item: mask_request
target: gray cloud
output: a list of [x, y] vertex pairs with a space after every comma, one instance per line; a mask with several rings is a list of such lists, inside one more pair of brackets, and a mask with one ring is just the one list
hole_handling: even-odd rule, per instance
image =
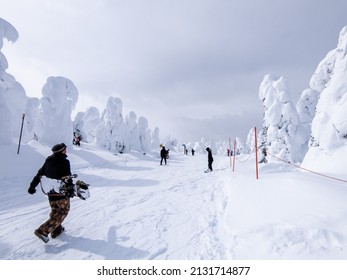
[[[269, 73], [286, 76], [295, 103], [301, 91], [308, 87], [309, 80], [320, 60], [332, 49], [336, 47], [339, 32], [346, 23], [347, 2], [343, 0], [321, 1], [308, 0], [304, 1], [266, 0], [257, 1], [209, 0], [171, 1], [167, 0], [91, 1], [55, 1], [33, 0], [28, 3], [24, 0], [1, 0], [0, 5], [3, 17], [17, 28], [20, 38], [15, 45], [7, 46], [4, 52], [8, 59], [11, 72], [29, 93], [39, 93], [48, 75], [60, 75], [71, 79], [80, 90], [79, 109], [96, 104], [106, 104], [107, 97], [112, 94], [119, 96], [123, 101], [124, 107], [148, 118], [151, 127], [160, 127], [162, 137], [169, 134], [175, 137], [197, 139], [204, 136], [214, 139], [236, 136], [245, 137], [251, 127], [261, 125], [262, 107], [258, 97], [259, 86], [264, 76]], [[33, 79], [29, 80], [28, 73], [32, 73]]]

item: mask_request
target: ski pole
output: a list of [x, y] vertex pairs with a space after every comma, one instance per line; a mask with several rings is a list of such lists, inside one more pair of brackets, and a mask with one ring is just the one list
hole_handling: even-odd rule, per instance
[[21, 127], [19, 141], [17, 153], [18, 155], [19, 153], [21, 141], [22, 136], [23, 126], [25, 115], [23, 112], [22, 119]]

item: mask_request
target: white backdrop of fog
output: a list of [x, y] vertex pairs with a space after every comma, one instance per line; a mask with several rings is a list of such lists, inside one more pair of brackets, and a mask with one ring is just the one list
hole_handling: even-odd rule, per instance
[[347, 0], [324, 1], [320, 0], [252, 0], [237, 1], [233, 0], [146, 0], [109, 1], [55, 0], [0, 0], [0, 16], [12, 24], [19, 31], [19, 40], [13, 44], [5, 42], [3, 51], [9, 62], [8, 72], [16, 77], [26, 90], [28, 96], [41, 97], [41, 90], [49, 76], [63, 76], [73, 81], [80, 93], [75, 113], [86, 110], [89, 106], [97, 106], [100, 111], [104, 109], [109, 96], [122, 98], [125, 113], [135, 111], [138, 116], [146, 116], [151, 127], [159, 126], [161, 138], [167, 135], [186, 141], [197, 140], [204, 136], [213, 140], [225, 140], [229, 137], [245, 137], [252, 126], [261, 127], [263, 110], [258, 96], [260, 84], [267, 73], [287, 78], [294, 104], [307, 85], [318, 64], [331, 49], [335, 48], [339, 32], [346, 23]]

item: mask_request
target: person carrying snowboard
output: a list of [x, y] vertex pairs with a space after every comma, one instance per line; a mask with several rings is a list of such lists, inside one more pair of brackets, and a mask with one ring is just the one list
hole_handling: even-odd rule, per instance
[[206, 150], [208, 153], [208, 168], [206, 172], [210, 172], [213, 171], [212, 165], [213, 161], [212, 150], [208, 147], [207, 146]]
[[[36, 236], [46, 243], [50, 240], [48, 236], [50, 234], [52, 238], [58, 237], [64, 230], [62, 223], [68, 214], [70, 209], [70, 198], [74, 196], [74, 186], [71, 177], [70, 163], [66, 156], [67, 148], [65, 144], [61, 143], [62, 144], [57, 144], [52, 147], [52, 155], [47, 157], [42, 167], [38, 171], [31, 182], [28, 191], [29, 194], [35, 194], [37, 186], [45, 176], [49, 183], [47, 184], [51, 187], [58, 184], [58, 190], [54, 187], [47, 192], [49, 202], [51, 209], [49, 219], [33, 232]], [[66, 180], [62, 179], [67, 176]]]

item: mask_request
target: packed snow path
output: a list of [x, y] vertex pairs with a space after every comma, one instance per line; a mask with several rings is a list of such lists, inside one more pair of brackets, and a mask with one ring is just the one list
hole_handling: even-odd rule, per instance
[[[346, 259], [347, 208], [346, 203], [347, 187], [340, 183], [322, 180], [309, 174], [288, 168], [283, 165], [261, 166], [260, 179], [256, 181], [254, 158], [244, 162], [236, 162], [235, 172], [231, 170], [228, 157], [215, 156], [214, 171], [210, 173], [203, 172], [207, 167], [207, 154], [190, 156], [172, 152], [167, 166], [159, 166], [160, 158], [156, 155], [144, 155], [137, 153], [117, 155], [91, 147], [75, 148], [68, 153], [73, 172], [78, 174], [80, 179], [91, 184], [91, 197], [86, 202], [76, 198], [71, 199], [71, 212], [64, 222], [66, 230], [60, 237], [45, 244], [34, 236], [33, 231], [48, 218], [49, 210], [47, 199], [38, 187], [37, 193], [32, 196], [27, 193], [27, 188], [38, 167], [42, 164], [44, 156], [34, 156], [29, 171], [1, 178], [2, 194], [0, 208], [0, 259], [203, 259]], [[24, 146], [23, 154], [35, 152]], [[42, 147], [36, 147], [36, 154], [42, 154]]]

